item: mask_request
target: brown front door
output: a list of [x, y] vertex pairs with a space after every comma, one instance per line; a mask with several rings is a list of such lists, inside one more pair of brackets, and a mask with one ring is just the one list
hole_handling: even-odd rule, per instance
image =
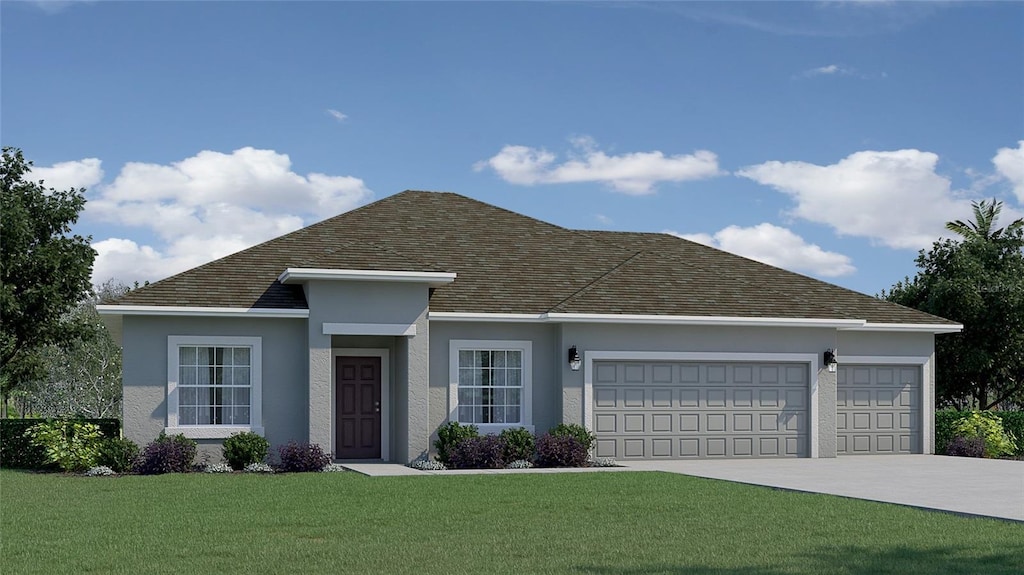
[[339, 356], [336, 360], [336, 412], [337, 416], [336, 437], [336, 459], [379, 459], [381, 455], [381, 357], [347, 357]]

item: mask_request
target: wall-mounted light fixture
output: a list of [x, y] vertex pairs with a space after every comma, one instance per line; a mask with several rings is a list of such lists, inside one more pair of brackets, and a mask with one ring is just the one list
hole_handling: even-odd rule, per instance
[[572, 371], [579, 371], [582, 362], [576, 346], [570, 347], [568, 351], [568, 360], [569, 366]]
[[837, 357], [838, 349], [827, 349], [824, 353], [823, 362], [827, 368], [828, 372], [833, 373], [837, 371]]

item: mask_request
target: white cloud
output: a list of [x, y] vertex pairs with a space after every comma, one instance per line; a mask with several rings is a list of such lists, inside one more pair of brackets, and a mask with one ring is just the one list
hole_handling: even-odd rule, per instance
[[228, 154], [206, 151], [170, 165], [127, 163], [111, 184], [98, 187], [98, 193], [86, 203], [85, 214], [93, 219], [149, 230], [159, 241], [160, 245], [141, 245], [127, 238], [108, 238], [93, 244], [98, 253], [92, 278], [98, 283], [113, 277], [126, 282], [160, 279], [302, 227], [309, 219], [319, 219], [347, 211], [369, 200], [372, 193], [359, 178], [311, 173], [304, 176], [292, 171], [289, 156], [270, 150], [259, 150], [247, 147]]
[[51, 188], [62, 191], [72, 188], [90, 188], [102, 181], [104, 173], [101, 166], [101, 161], [96, 158], [88, 158], [80, 160], [57, 163], [49, 167], [43, 167], [33, 166], [29, 178], [33, 181], [43, 181], [46, 188]]
[[720, 174], [716, 155], [710, 151], [698, 150], [692, 154], [667, 156], [659, 151], [629, 153], [609, 156], [597, 148], [593, 140], [584, 136], [570, 140], [577, 153], [561, 164], [556, 164], [556, 155], [543, 149], [517, 145], [507, 145], [495, 156], [475, 164], [474, 169], [480, 171], [489, 167], [507, 182], [519, 185], [562, 183], [601, 182], [616, 191], [632, 195], [653, 194], [655, 185], [660, 182], [679, 182], [710, 178]]
[[348, 118], [348, 116], [341, 112], [334, 109], [328, 109], [327, 112], [330, 116], [336, 119], [337, 121], [342, 122]]
[[1024, 140], [1020, 140], [1017, 148], [1000, 148], [997, 152], [992, 161], [998, 173], [1013, 185], [1014, 192], [1021, 204], [1024, 205]]
[[790, 214], [806, 220], [830, 225], [841, 235], [866, 237], [891, 247], [916, 249], [928, 246], [945, 233], [945, 222], [968, 216], [971, 212], [969, 200], [958, 198], [952, 193], [950, 179], [935, 173], [938, 155], [913, 149], [894, 151], [863, 151], [854, 153], [834, 164], [823, 166], [802, 162], [771, 161], [738, 170], [738, 175], [772, 187], [792, 197], [797, 204]]
[[824, 75], [832, 75], [838, 73], [846, 73], [847, 70], [835, 64], [815, 68], [805, 71], [803, 75], [807, 76]]
[[733, 253], [777, 267], [794, 271], [808, 273], [823, 277], [837, 277], [851, 274], [857, 271], [849, 257], [839, 253], [826, 251], [817, 245], [808, 243], [798, 235], [786, 228], [776, 226], [769, 223], [762, 223], [751, 227], [729, 226], [712, 235], [704, 233], [684, 234], [668, 230], [663, 232]]
[[603, 214], [595, 214], [594, 217], [600, 224], [605, 225], [609, 225], [613, 224], [613, 219]]

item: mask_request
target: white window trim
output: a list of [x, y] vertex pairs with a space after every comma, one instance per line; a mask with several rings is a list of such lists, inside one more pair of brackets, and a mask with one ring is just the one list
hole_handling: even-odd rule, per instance
[[331, 369], [331, 410], [332, 423], [331, 436], [331, 454], [333, 459], [337, 454], [337, 361], [337, 357], [379, 357], [381, 361], [381, 461], [390, 461], [390, 410], [391, 406], [390, 389], [390, 350], [385, 348], [333, 348], [332, 352]]
[[920, 439], [923, 454], [934, 454], [933, 427], [933, 417], [927, 414], [934, 414], [934, 390], [931, 378], [931, 358], [927, 356], [851, 356], [839, 355], [838, 359], [841, 365], [889, 365], [919, 368], [920, 374], [921, 412], [918, 414], [921, 422], [921, 435]]
[[809, 366], [808, 414], [809, 432], [809, 458], [819, 458], [819, 393], [818, 376], [820, 367], [818, 354], [760, 353], [706, 352], [649, 352], [627, 351], [584, 351], [584, 373], [583, 418], [585, 427], [589, 430], [593, 431], [593, 382], [595, 361], [679, 361], [702, 362], [759, 362], [782, 363], [803, 363]]
[[532, 375], [533, 371], [532, 354], [532, 341], [526, 340], [458, 340], [454, 339], [449, 342], [450, 353], [449, 360], [449, 421], [458, 421], [459, 355], [460, 350], [510, 350], [522, 352], [522, 390], [521, 423], [502, 423], [474, 424], [482, 434], [499, 433], [505, 429], [524, 427], [532, 433], [534, 429], [532, 417]]
[[[165, 432], [169, 434], [181, 434], [193, 439], [224, 439], [235, 433], [242, 432], [252, 432], [263, 435], [264, 431], [262, 424], [262, 337], [226, 336], [168, 336], [167, 349], [168, 358], [167, 381], [167, 412]], [[246, 346], [251, 348], [250, 397], [250, 425], [179, 425], [178, 412], [179, 400], [178, 396], [179, 354], [178, 348], [183, 345], [206, 346]]]

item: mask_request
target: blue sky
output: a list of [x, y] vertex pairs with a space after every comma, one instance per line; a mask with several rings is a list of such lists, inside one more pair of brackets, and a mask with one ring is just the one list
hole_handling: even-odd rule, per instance
[[778, 3], [542, 3], [2, 2], [0, 135], [3, 145], [19, 147], [37, 164], [34, 176], [55, 187], [85, 186], [89, 201], [76, 230], [91, 235], [98, 254], [94, 280], [155, 280], [404, 189], [450, 190], [566, 227], [674, 233], [873, 295], [913, 272], [916, 252], [942, 235], [945, 220], [969, 218], [971, 200], [995, 197], [1005, 202], [1004, 221], [1024, 215], [1024, 3], [912, 3], [879, 1]]

